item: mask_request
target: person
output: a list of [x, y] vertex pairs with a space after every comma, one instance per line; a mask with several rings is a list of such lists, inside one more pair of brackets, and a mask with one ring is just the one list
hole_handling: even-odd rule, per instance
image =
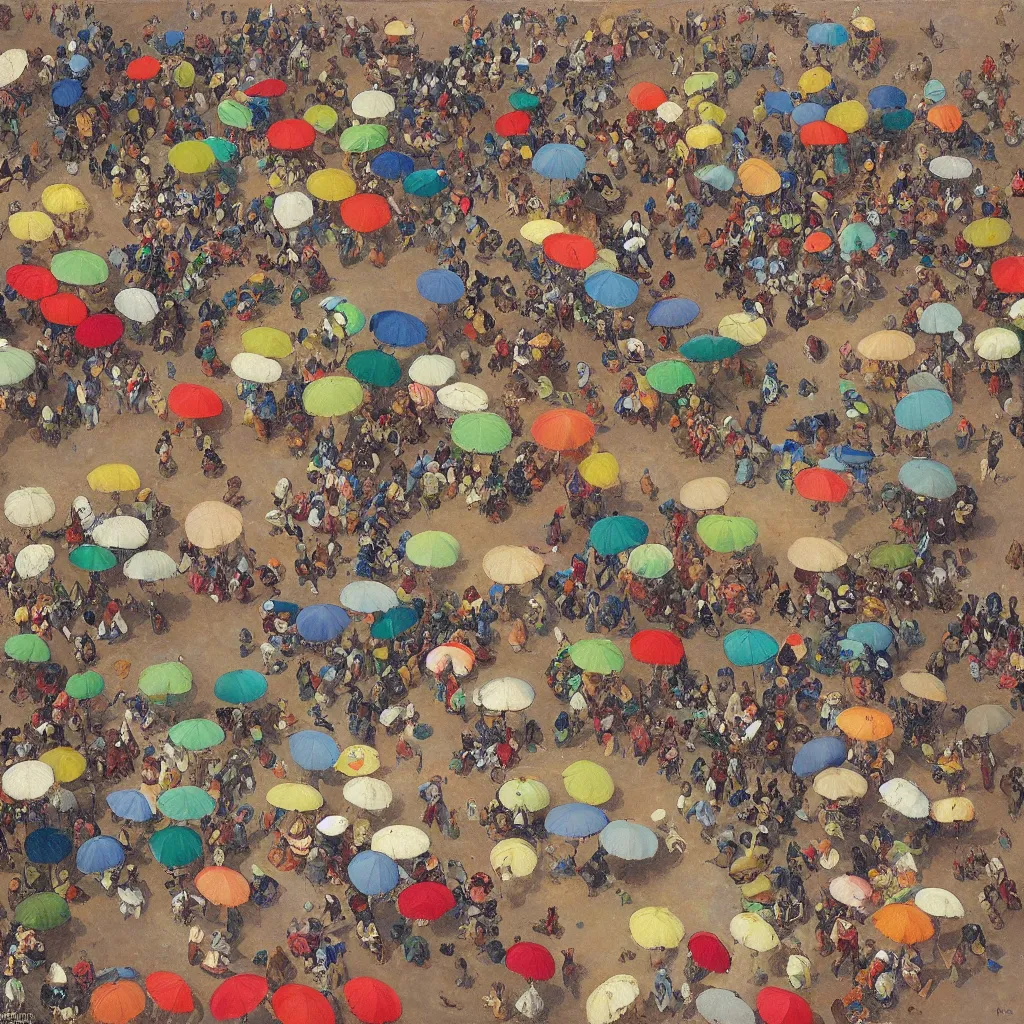
[[674, 1013], [677, 1001], [671, 978], [665, 967], [661, 967], [655, 972], [653, 990], [655, 1005], [660, 1013]]

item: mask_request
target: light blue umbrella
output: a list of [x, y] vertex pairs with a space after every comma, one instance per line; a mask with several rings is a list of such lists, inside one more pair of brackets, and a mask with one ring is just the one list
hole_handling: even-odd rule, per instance
[[592, 276], [585, 281], [585, 290], [594, 301], [609, 309], [627, 308], [635, 302], [639, 294], [639, 286], [636, 281], [610, 270], [602, 270]]
[[677, 328], [686, 326], [697, 318], [700, 313], [700, 308], [697, 303], [690, 299], [684, 298], [661, 299], [652, 305], [647, 314], [647, 321], [650, 326], [655, 327]]
[[398, 865], [389, 857], [376, 851], [363, 851], [355, 856], [348, 864], [348, 878], [353, 887], [365, 895], [371, 896], [382, 895], [389, 892], [397, 886], [400, 876]]
[[756, 629], [736, 629], [726, 635], [723, 642], [724, 652], [729, 661], [738, 667], [747, 667], [764, 664], [776, 656], [780, 648], [776, 640], [766, 632]]
[[428, 168], [414, 171], [403, 180], [403, 189], [407, 194], [422, 197], [432, 197], [451, 187], [451, 182], [447, 175], [441, 175], [436, 170]]
[[585, 169], [586, 159], [583, 153], [574, 146], [566, 144], [550, 143], [541, 147], [534, 156], [532, 163], [533, 170], [543, 177], [552, 180], [570, 180], [575, 178]]
[[69, 59], [69, 68], [74, 75], [79, 75], [88, 70], [91, 65], [88, 59], [81, 54], [77, 53]]
[[348, 609], [363, 614], [386, 611], [399, 606], [400, 602], [396, 593], [384, 584], [370, 580], [359, 580], [345, 586], [340, 595], [341, 604]]
[[830, 22], [825, 22], [810, 26], [807, 35], [808, 41], [814, 46], [838, 47], [845, 44], [849, 39], [849, 32], [841, 25]]
[[886, 651], [892, 644], [894, 637], [893, 631], [883, 623], [872, 621], [853, 624], [847, 631], [847, 639], [860, 642], [877, 652]]
[[305, 640], [311, 643], [324, 643], [336, 639], [350, 623], [350, 616], [341, 606], [327, 603], [320, 603], [303, 608], [297, 616], [296, 625], [299, 635]]
[[423, 272], [418, 276], [416, 284], [418, 293], [428, 301], [440, 305], [446, 305], [458, 301], [465, 293], [465, 286], [461, 278], [452, 271], [443, 269], [433, 269]]
[[866, 652], [866, 646], [864, 642], [847, 638], [838, 641], [840, 658], [844, 660], [851, 661], [857, 658], [864, 656]]
[[767, 92], [764, 97], [764, 104], [767, 115], [784, 114], [788, 114], [792, 113], [794, 106], [793, 101], [789, 93], [783, 90]]
[[609, 824], [609, 818], [599, 807], [581, 803], [568, 803], [556, 807], [549, 811], [544, 820], [544, 828], [550, 834], [572, 839], [582, 839], [599, 833]]
[[953, 414], [953, 402], [944, 391], [934, 390], [923, 390], [908, 394], [896, 404], [895, 417], [899, 427], [910, 430], [926, 430], [943, 422]]
[[79, 849], [76, 858], [76, 866], [83, 874], [98, 874], [121, 865], [125, 859], [125, 850], [113, 836], [105, 835], [99, 835], [86, 840]]
[[734, 185], [736, 178], [735, 173], [725, 165], [712, 165], [699, 168], [695, 173], [697, 178], [701, 181], [720, 191], [729, 191]]
[[843, 739], [833, 736], [822, 736], [811, 740], [799, 748], [794, 756], [792, 770], [799, 777], [803, 778], [815, 775], [826, 768], [842, 766], [847, 759], [847, 746]]
[[931, 459], [916, 458], [904, 463], [899, 472], [899, 482], [906, 488], [917, 495], [941, 500], [952, 497], [957, 492], [957, 483], [951, 470], [943, 464]]
[[942, 101], [946, 96], [947, 92], [945, 87], [939, 80], [931, 79], [926, 84], [923, 91], [923, 97], [928, 101], [932, 103], [937, 103]]
[[308, 771], [322, 771], [332, 768], [338, 760], [341, 754], [339, 746], [329, 734], [315, 730], [304, 730], [289, 736], [289, 751], [292, 758], [299, 766]]
[[792, 123], [799, 127], [825, 119], [826, 109], [823, 105], [813, 102], [804, 102], [795, 107], [791, 116]]
[[907, 95], [900, 89], [891, 85], [883, 85], [872, 88], [868, 94], [868, 101], [871, 107], [876, 110], [897, 110], [905, 107], [907, 102]]
[[847, 225], [840, 233], [839, 238], [840, 247], [843, 254], [867, 250], [871, 248], [876, 242], [876, 235], [869, 225], [863, 222], [855, 222]]
[[133, 789], [112, 791], [106, 797], [106, 801], [111, 811], [119, 817], [130, 821], [142, 823], [151, 820], [154, 815], [149, 801], [140, 791]]
[[621, 820], [611, 821], [600, 833], [599, 842], [609, 855], [625, 860], [639, 861], [653, 858], [657, 853], [659, 845], [658, 837], [651, 829], [637, 823]]
[[385, 310], [374, 314], [370, 319], [370, 330], [381, 343], [398, 348], [412, 347], [426, 342], [427, 336], [427, 328], [424, 322], [411, 314], [396, 310]]
[[948, 333], [956, 330], [963, 324], [963, 317], [959, 310], [954, 305], [944, 302], [936, 302], [929, 305], [923, 310], [919, 320], [920, 329], [925, 333], [934, 334]]

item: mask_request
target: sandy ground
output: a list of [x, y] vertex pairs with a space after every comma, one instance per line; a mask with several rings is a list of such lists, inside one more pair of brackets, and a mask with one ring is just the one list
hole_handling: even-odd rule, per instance
[[[646, 955], [629, 940], [627, 919], [639, 906], [665, 904], [682, 917], [688, 933], [707, 928], [728, 939], [728, 921], [741, 907], [728, 875], [705, 862], [712, 852], [688, 826], [686, 856], [623, 869], [611, 890], [587, 900], [583, 882], [552, 884], [543, 864], [533, 878], [501, 886], [502, 940], [528, 936], [548, 905], [556, 904], [583, 970], [582, 994], [620, 970], [635, 974], [646, 994], [653, 974]], [[104, 401], [99, 430], [77, 433], [56, 451], [31, 442], [20, 427], [3, 420], [0, 490], [38, 483], [51, 489], [62, 516], [93, 466], [111, 460], [129, 462], [174, 510], [171, 535], [157, 542], [174, 555], [184, 514], [199, 500], [220, 498], [224, 483], [202, 478], [198, 455], [181, 442], [175, 452], [181, 470], [172, 481], [158, 478], [152, 447], [163, 425], [153, 418], [116, 417], [111, 399]], [[142, 854], [150, 904], [141, 921], [122, 923], [118, 908], [89, 880], [90, 902], [74, 907], [72, 924], [47, 938], [50, 956], [70, 965], [84, 949], [98, 966], [129, 964], [144, 974], [158, 968], [180, 971], [205, 1000], [215, 984], [186, 961], [186, 931], [171, 924], [161, 869]], [[145, 665], [182, 655], [195, 673], [196, 691], [188, 716], [213, 714], [213, 680], [239, 665], [236, 638], [239, 627], [259, 628], [256, 609], [195, 599], [180, 580], [161, 601], [173, 624], [168, 636], [156, 637], [140, 622], [127, 642], [102, 651], [98, 669], [112, 684], [115, 659], [130, 658], [129, 693]], [[996, 934], [974, 909], [980, 885], [954, 883], [949, 865], [957, 844], [946, 839], [923, 859], [925, 884], [952, 889], [990, 935], [990, 953], [1010, 968], [997, 977], [970, 963], [955, 991], [940, 963], [926, 967], [937, 985], [926, 1005], [906, 992], [892, 1019], [920, 1009], [938, 1021], [961, 1019], [969, 1009], [990, 1019], [999, 1010], [1013, 1015], [1020, 926], [1011, 914], [1005, 931]], [[946, 51], [932, 54], [936, 76], [951, 87], [957, 70], [977, 66], [1005, 31], [994, 24], [995, 4], [862, 6], [897, 49], [880, 79], [858, 85], [859, 96], [884, 83], [927, 43], [918, 28], [931, 16], [947, 38]], [[378, 968], [350, 935], [349, 970], [386, 977], [405, 1000], [407, 1020], [486, 1019], [479, 999], [493, 979], [505, 980], [517, 995], [523, 986], [509, 972], [475, 960], [463, 944], [477, 982], [470, 992], [454, 989], [454, 965], [436, 949], [454, 936], [453, 925], [442, 923], [426, 929], [434, 955], [428, 970], [420, 971], [397, 956]], [[1002, 559], [1011, 539], [1020, 533], [1016, 508], [1024, 455], [1009, 439], [1000, 464], [1006, 483], [979, 485], [978, 454], [958, 457], [949, 424], [933, 433], [934, 454], [981, 489], [981, 516], [971, 547], [971, 591], [1017, 590]], [[274, 482], [284, 474], [300, 482], [302, 463], [289, 458], [282, 440], [258, 447], [233, 398], [233, 377], [215, 383], [228, 409], [212, 426], [230, 474], [241, 474], [250, 503], [244, 510], [247, 540], [264, 560], [273, 555], [290, 567], [294, 554], [287, 537], [269, 538], [263, 518]], [[823, 523], [799, 497], [786, 497], [771, 483], [735, 493], [729, 512], [754, 517], [761, 526], [761, 549], [787, 578], [785, 551], [793, 538], [821, 531], [857, 552], [886, 537], [885, 522], [853, 502]], [[763, 358], [774, 358], [794, 394], [766, 417], [765, 433], [779, 441], [790, 418], [837, 403], [837, 348], [878, 328], [886, 313], [901, 311], [890, 294], [849, 325], [835, 317], [814, 325], [830, 346], [828, 364], [812, 369], [822, 391], [810, 404], [794, 396], [797, 381], [811, 369], [783, 322], [762, 345]], [[543, 543], [543, 526], [561, 497], [550, 489], [498, 530], [457, 502], [408, 524], [413, 530], [442, 526], [459, 536], [465, 557], [442, 581], [459, 589], [482, 580], [479, 557], [496, 542]], [[646, 517], [658, 534], [662, 521], [640, 493], [637, 481], [644, 466], [650, 466], [664, 498], [676, 494], [683, 481], [710, 471], [679, 456], [667, 435], [614, 424], [599, 439], [624, 465], [624, 487], [612, 507]], [[415, 787], [435, 772], [446, 776], [449, 757], [458, 740], [458, 720], [446, 719], [425, 689], [413, 695], [435, 735], [425, 745], [422, 777], [411, 763], [394, 769], [390, 742], [381, 737], [383, 776], [396, 791], [396, 803], [373, 824], [418, 823], [422, 810]], [[342, 274], [329, 256], [334, 287], [368, 313], [386, 307], [406, 309], [432, 322], [433, 312], [414, 290], [415, 275], [433, 264], [422, 248], [414, 248], [379, 273], [365, 264]], [[283, 874], [280, 902], [267, 913], [248, 906], [236, 966], [243, 972], [254, 952], [281, 943], [285, 927], [307, 899], [320, 907], [320, 895], [298, 876]], [[486, 775], [447, 780], [446, 800], [459, 813], [463, 837], [453, 842], [432, 834], [436, 854], [460, 859], [470, 873], [487, 867], [488, 843], [480, 826], [465, 819], [466, 801], [484, 805], [494, 790]], [[606, 760], [618, 786], [609, 813], [645, 822], [654, 809], [674, 809], [678, 790], [629, 758]], [[425, 53], [439, 56], [456, 35], [450, 24], [464, 9], [458, 4], [413, 2], [400, 6], [358, 5], [358, 16], [414, 18]], [[532, 640], [528, 652], [515, 657], [503, 643], [494, 673], [523, 676], [539, 687], [534, 715], [547, 731], [559, 709], [543, 684], [543, 670], [554, 648], [550, 640]], [[156, 11], [166, 27], [189, 28], [180, 4], [99, 4], [98, 11], [125, 37], [136, 38], [143, 21]], [[703, 308], [699, 326], [713, 326], [735, 304], [718, 302], [700, 260], [673, 265], [678, 293], [696, 297]], [[555, 803], [563, 798], [559, 772], [568, 762], [598, 753], [588, 735], [569, 750], [542, 747], [523, 767], [550, 785]], [[78, 177], [95, 206], [87, 247], [99, 252], [128, 239], [106, 194]], [[1007, 824], [1002, 801], [983, 794], [976, 770], [969, 791], [980, 812], [973, 841], [993, 848], [997, 826]], [[951, 700], [970, 704], [1004, 699], [991, 683], [972, 685], [964, 665], [950, 673]], [[590, 360], [610, 402], [618, 380], [600, 370], [598, 346], [579, 332], [568, 339], [570, 358]], [[753, 1003], [753, 959], [737, 947], [732, 974], [709, 982], [734, 988]], [[555, 983], [540, 986], [543, 997], [556, 1019], [582, 1020], [584, 1008]], [[845, 990], [818, 957], [811, 957], [822, 971], [808, 997], [827, 1020], [830, 1001]], [[702, 636], [687, 644], [691, 664], [712, 676], [722, 663], [720, 643]], [[995, 408], [974, 377], [964, 406], [977, 427], [994, 422]], [[44, 26], [25, 30], [19, 17], [0, 45], [55, 45]], [[793, 42], [773, 23], [758, 23], [780, 49], [789, 84], [798, 76]], [[669, 65], [641, 61], [627, 67], [624, 85], [647, 78], [668, 86]], [[901, 751], [898, 770], [938, 797], [923, 762]], [[750, 110], [750, 97], [763, 76], [755, 74], [730, 96], [730, 120]], [[921, 617], [929, 644], [900, 668], [919, 668], [939, 637], [941, 620], [927, 613]], [[992, 744], [1003, 765], [1020, 755], [1020, 730], [1012, 729]], [[203, 381], [189, 339], [177, 365], [177, 381]], [[238, 351], [242, 325], [233, 319], [218, 343], [225, 362]], [[293, 674], [272, 678], [272, 693], [299, 709]], [[289, 330], [295, 326], [285, 303], [265, 313], [261, 323]], [[345, 812], [340, 777], [323, 785], [329, 810]], [[1001, 166], [985, 165], [986, 179], [1006, 183], [1014, 170], [1003, 150]], [[493, 203], [482, 212], [508, 237], [513, 227]], [[551, 563], [559, 566], [584, 540], [577, 531]], [[3, 266], [19, 261], [10, 235], [0, 245]], [[237, 270], [213, 284], [216, 296], [246, 275]], [[16, 186], [8, 197], [28, 206], [39, 195]], [[319, 598], [332, 601], [347, 580], [342, 572]], [[0, 711], [4, 725], [23, 719], [2, 697]], [[895, 478], [895, 460], [883, 458], [878, 481]], [[309, 600], [288, 575], [283, 596]], [[827, 16], [846, 23], [852, 12], [846, 6], [827, 9]], [[497, 398], [501, 380], [484, 376], [476, 380]], [[61, 551], [56, 567], [66, 581], [76, 577]], [[807, 950], [814, 946], [808, 924], [794, 934]], [[1017, 850], [1004, 857], [1011, 876], [1020, 875]], [[657, 4], [659, 23], [684, 8]], [[167, 386], [163, 360], [149, 359], [151, 370]], [[69, 648], [57, 639], [54, 656], [71, 664]], [[491, 118], [504, 110], [500, 93], [489, 98]], [[810, 895], [828, 883], [823, 873], [807, 882]], [[267, 863], [262, 848], [237, 866]], [[348, 65], [352, 93], [359, 91], [359, 68]], [[22, 328], [13, 340], [29, 348], [35, 338]], [[273, 778], [261, 772], [257, 807]], [[800, 840], [821, 836], [819, 827], [802, 826]], [[544, 408], [536, 403], [523, 409], [527, 423]], [[386, 933], [393, 909], [380, 912], [381, 932]], [[485, 16], [500, 15], [501, 5], [481, 4]], [[637, 952], [633, 963], [618, 962], [624, 948]], [[731, 459], [709, 470], [731, 476]], [[572, 5], [582, 13], [620, 9]], [[250, 170], [247, 192], [263, 187]], [[733, 384], [728, 395], [742, 404], [746, 398]], [[37, 112], [29, 133], [45, 131]], [[308, 303], [308, 325], [314, 326], [315, 303]], [[213, 34], [219, 18], [199, 26]], [[439, 992], [459, 1007], [442, 1007]], [[656, 251], [658, 276], [665, 263]]]

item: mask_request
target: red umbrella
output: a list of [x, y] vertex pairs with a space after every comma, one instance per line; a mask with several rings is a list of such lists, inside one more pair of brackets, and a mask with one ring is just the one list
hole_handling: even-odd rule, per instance
[[210, 1001], [210, 1010], [215, 1020], [231, 1020], [241, 1018], [254, 1011], [261, 1003], [268, 993], [269, 987], [265, 977], [253, 974], [239, 974], [221, 983], [214, 991]]
[[172, 388], [168, 396], [168, 406], [173, 413], [186, 419], [201, 419], [214, 417], [220, 414], [224, 408], [222, 402], [217, 394], [206, 386], [184, 383], [179, 383]]
[[543, 243], [543, 248], [545, 255], [555, 262], [570, 269], [581, 270], [590, 266], [596, 259], [596, 248], [590, 240], [583, 236], [567, 233], [561, 233], [548, 236]]
[[836, 503], [843, 501], [849, 492], [849, 485], [839, 474], [830, 470], [813, 467], [801, 471], [794, 477], [794, 486], [798, 493], [809, 500]]
[[551, 953], [543, 946], [533, 942], [521, 941], [515, 943], [507, 950], [505, 964], [508, 969], [530, 981], [547, 981], [555, 975], [555, 962]]
[[146, 980], [146, 990], [157, 1006], [168, 1013], [191, 1013], [195, 1007], [191, 990], [183, 978], [173, 972], [159, 971], [150, 974]]
[[75, 341], [87, 348], [95, 349], [112, 345], [122, 337], [124, 330], [124, 325], [121, 319], [116, 315], [107, 313], [101, 313], [89, 316], [77, 326], [75, 333]]
[[345, 985], [343, 991], [346, 1002], [351, 1012], [364, 1024], [389, 1024], [398, 1020], [402, 1012], [402, 1004], [396, 992], [388, 985], [374, 978], [362, 976], [351, 979]]
[[991, 267], [991, 273], [992, 281], [1001, 292], [1008, 293], [1024, 293], [1024, 256], [1008, 256], [995, 261]]
[[19, 264], [11, 267], [7, 270], [5, 278], [7, 284], [14, 288], [20, 297], [30, 301], [36, 301], [57, 293], [59, 284], [49, 269], [42, 267], [26, 264]]
[[596, 429], [592, 420], [584, 414], [576, 410], [566, 409], [553, 409], [539, 415], [531, 426], [531, 435], [538, 444], [553, 451], [561, 452], [579, 450], [595, 436]]
[[655, 84], [648, 82], [639, 82], [629, 90], [628, 97], [629, 101], [637, 110], [646, 111], [654, 110], [663, 103], [667, 101], [668, 97], [664, 90]]
[[757, 1011], [766, 1024], [812, 1024], [813, 1017], [811, 1008], [805, 1000], [794, 992], [777, 987], [769, 986], [762, 989], [758, 994], [756, 1002]]
[[685, 654], [683, 642], [671, 631], [660, 629], [644, 629], [634, 634], [630, 642], [630, 652], [633, 658], [644, 664], [659, 666], [677, 666]]
[[845, 144], [849, 141], [848, 135], [842, 128], [825, 121], [809, 122], [800, 128], [800, 140], [806, 146], [823, 146]]
[[722, 941], [712, 933], [703, 931], [694, 933], [688, 941], [688, 950], [694, 961], [700, 968], [715, 973], [727, 973], [731, 966], [731, 955]]
[[824, 231], [820, 230], [814, 230], [804, 241], [803, 246], [806, 251], [813, 254], [823, 252], [834, 244], [834, 239]]
[[40, 305], [40, 311], [45, 319], [51, 323], [64, 326], [76, 326], [85, 321], [89, 314], [86, 304], [79, 298], [71, 293], [62, 292], [42, 298]]
[[355, 195], [341, 202], [340, 211], [343, 222], [353, 230], [363, 234], [385, 227], [391, 220], [391, 208], [383, 197], [369, 193]]
[[335, 1024], [335, 1014], [330, 1004], [323, 994], [312, 987], [300, 984], [285, 984], [276, 990], [272, 998], [273, 1011], [282, 1024]]
[[455, 907], [455, 900], [450, 890], [441, 883], [427, 881], [413, 884], [400, 893], [397, 903], [399, 912], [408, 919], [434, 921]]
[[530, 129], [531, 119], [528, 113], [521, 111], [514, 111], [503, 114], [495, 121], [495, 129], [501, 137], [510, 137], [524, 134]]
[[126, 76], [132, 81], [146, 81], [155, 78], [161, 72], [161, 62], [154, 57], [147, 55], [138, 58], [130, 62], [126, 70]]
[[279, 79], [273, 78], [269, 78], [255, 84], [244, 90], [246, 96], [261, 98], [274, 98], [283, 95], [286, 91], [287, 87], [285, 82]]
[[267, 141], [273, 149], [281, 151], [297, 151], [311, 146], [315, 140], [316, 132], [312, 125], [302, 119], [291, 118], [279, 120], [271, 125], [267, 132]]

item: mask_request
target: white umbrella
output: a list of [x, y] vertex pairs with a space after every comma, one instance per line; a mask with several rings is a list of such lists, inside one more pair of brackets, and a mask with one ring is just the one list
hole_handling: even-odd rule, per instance
[[427, 852], [430, 846], [430, 838], [424, 831], [414, 826], [398, 824], [386, 827], [375, 832], [371, 839], [371, 850], [384, 854], [396, 861], [413, 859]]
[[50, 805], [60, 813], [69, 813], [78, 810], [79, 806], [77, 799], [71, 790], [61, 787], [56, 787], [51, 793], [49, 799]]
[[970, 160], [962, 157], [944, 155], [932, 159], [929, 164], [929, 171], [938, 178], [949, 180], [962, 180], [968, 178], [973, 174], [974, 168]]
[[879, 793], [882, 802], [891, 809], [909, 818], [916, 819], [923, 819], [928, 817], [930, 804], [927, 796], [914, 784], [906, 779], [897, 777], [889, 780], [880, 786]]
[[466, 382], [457, 382], [441, 388], [437, 393], [437, 398], [443, 405], [457, 413], [481, 412], [487, 410], [489, 401], [487, 393], [477, 386]]
[[324, 817], [316, 826], [317, 830], [323, 834], [332, 837], [341, 835], [349, 826], [349, 822], [347, 818], [341, 815], [334, 814]]
[[24, 72], [28, 66], [28, 56], [25, 49], [17, 48], [11, 48], [0, 55], [0, 87], [5, 87], [15, 82]]
[[586, 1003], [586, 1016], [589, 1024], [611, 1024], [623, 1016], [629, 1008], [640, 996], [639, 986], [635, 978], [629, 975], [621, 974], [609, 978], [591, 992]]
[[389, 807], [393, 799], [393, 793], [390, 786], [386, 783], [370, 777], [357, 777], [346, 783], [343, 789], [343, 798], [354, 806], [369, 811], [380, 811]]
[[53, 787], [55, 780], [53, 769], [42, 761], [36, 760], [27, 760], [18, 763], [7, 769], [0, 780], [0, 786], [5, 794], [13, 800], [30, 801], [40, 799]]
[[964, 728], [966, 736], [991, 736], [1003, 731], [1013, 723], [1013, 718], [1003, 706], [992, 704], [977, 706], [968, 711], [964, 720]]
[[544, 1002], [531, 981], [527, 989], [515, 1003], [515, 1007], [519, 1014], [528, 1019], [538, 1019], [544, 1011]]
[[54, 549], [49, 544], [30, 544], [18, 552], [15, 561], [15, 568], [19, 576], [24, 579], [37, 577], [47, 570], [53, 562], [55, 555]]
[[135, 287], [122, 289], [114, 298], [115, 309], [126, 318], [140, 324], [146, 324], [151, 322], [159, 315], [160, 307], [158, 300], [152, 292], [146, 289]]
[[280, 227], [286, 230], [290, 230], [304, 223], [313, 217], [313, 207], [312, 200], [304, 192], [292, 191], [280, 195], [275, 199], [273, 209], [274, 217]]
[[754, 1024], [755, 1018], [754, 1012], [734, 991], [722, 989], [710, 988], [701, 992], [696, 999], [696, 1011], [710, 1024]]
[[658, 106], [657, 111], [658, 118], [668, 123], [674, 123], [681, 117], [684, 111], [680, 105], [671, 100], [667, 100]]
[[231, 369], [240, 379], [250, 382], [262, 384], [268, 384], [276, 382], [281, 376], [283, 371], [280, 362], [256, 353], [242, 352], [231, 359]]
[[934, 917], [945, 918], [962, 918], [966, 914], [963, 905], [955, 895], [945, 889], [930, 887], [919, 889], [914, 898], [915, 904], [926, 913]]
[[128, 559], [123, 568], [125, 578], [147, 582], [154, 582], [175, 577], [178, 573], [178, 564], [168, 555], [162, 551], [147, 550], [139, 552]]
[[395, 101], [388, 93], [378, 90], [367, 90], [358, 94], [352, 99], [351, 106], [352, 110], [358, 117], [372, 119], [385, 117], [396, 109]]
[[377, 581], [367, 580], [357, 580], [343, 588], [339, 596], [340, 603], [348, 610], [368, 614], [386, 611], [399, 606], [400, 602], [396, 592], [386, 585]]
[[497, 712], [524, 711], [531, 706], [536, 696], [534, 688], [524, 680], [513, 677], [499, 677], [488, 682], [474, 692], [473, 697], [474, 704], [488, 711]]
[[436, 354], [426, 354], [418, 357], [409, 365], [408, 374], [411, 381], [428, 387], [435, 388], [442, 386], [455, 375], [457, 369], [454, 361], [448, 357]]
[[1007, 315], [1012, 319], [1016, 319], [1024, 316], [1024, 298], [1017, 300], [1010, 308]]
[[32, 354], [16, 347], [12, 347], [6, 339], [0, 339], [0, 386], [11, 386], [19, 383], [35, 372], [36, 362]]
[[40, 526], [52, 519], [56, 513], [55, 503], [47, 491], [41, 487], [26, 487], [11, 492], [5, 500], [4, 509], [5, 517], [15, 526], [25, 528]]
[[128, 515], [118, 515], [105, 520], [94, 528], [92, 536], [95, 542], [106, 547], [133, 550], [141, 549], [149, 540], [149, 530], [145, 523], [137, 517]]

